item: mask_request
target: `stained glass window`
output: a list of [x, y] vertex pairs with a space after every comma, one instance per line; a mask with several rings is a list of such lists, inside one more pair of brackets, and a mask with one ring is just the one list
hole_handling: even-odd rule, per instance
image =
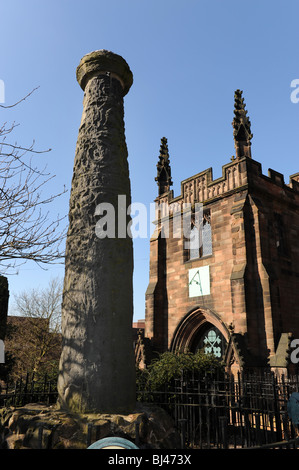
[[213, 326], [205, 330], [205, 331], [201, 336], [196, 350], [203, 350], [205, 354], [212, 354], [219, 358], [220, 358], [224, 355], [226, 346], [226, 342], [221, 332], [215, 327]]

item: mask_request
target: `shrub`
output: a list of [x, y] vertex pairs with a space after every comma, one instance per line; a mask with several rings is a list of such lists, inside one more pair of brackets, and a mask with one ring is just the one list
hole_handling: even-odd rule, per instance
[[161, 390], [171, 384], [176, 379], [181, 377], [182, 371], [185, 373], [196, 373], [202, 376], [207, 375], [212, 376], [224, 371], [224, 366], [222, 362], [212, 354], [208, 355], [200, 351], [193, 353], [180, 353], [176, 354], [172, 352], [165, 352], [161, 354], [158, 359], [153, 360], [147, 369], [143, 371], [137, 371], [137, 387], [141, 391], [143, 387], [154, 391]]

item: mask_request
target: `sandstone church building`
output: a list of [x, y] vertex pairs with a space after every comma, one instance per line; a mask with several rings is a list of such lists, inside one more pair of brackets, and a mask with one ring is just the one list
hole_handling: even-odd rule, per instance
[[181, 195], [173, 197], [170, 161], [166, 137], [162, 139], [157, 170], [158, 197], [155, 202], [162, 208], [164, 202], [170, 207], [182, 208], [184, 203], [191, 203], [191, 212], [197, 203], [202, 203], [202, 228], [199, 246], [194, 249], [186, 248], [184, 233], [180, 238], [174, 236], [171, 212], [169, 219], [169, 237], [163, 236], [163, 214], [161, 209], [155, 223], [155, 230], [150, 242], [150, 259], [149, 282], [146, 294], [146, 309], [144, 338], [140, 338], [136, 351], [136, 359], [145, 367], [153, 353], [204, 350], [224, 359], [228, 370], [233, 371], [249, 368], [288, 368], [290, 340], [299, 337], [299, 173], [291, 176], [289, 183], [285, 183], [283, 175], [269, 168], [267, 177], [262, 172], [261, 164], [253, 159], [251, 153], [251, 124], [246, 111], [242, 91], [236, 90], [235, 95], [233, 130], [236, 154], [222, 169], [222, 176], [214, 181], [211, 167], [181, 182]]

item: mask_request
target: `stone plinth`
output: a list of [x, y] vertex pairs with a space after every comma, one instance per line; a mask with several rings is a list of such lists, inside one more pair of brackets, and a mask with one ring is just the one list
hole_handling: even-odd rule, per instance
[[[59, 410], [54, 406], [50, 406], [39, 404], [29, 404], [21, 408], [1, 408], [0, 413], [0, 449], [85, 449], [94, 442], [107, 437], [118, 436], [134, 442], [141, 449], [180, 449], [180, 437], [175, 430], [173, 421], [164, 410], [156, 406], [138, 404], [134, 412], [128, 415], [108, 414], [89, 414], [75, 415]], [[90, 425], [91, 432], [88, 431]]]

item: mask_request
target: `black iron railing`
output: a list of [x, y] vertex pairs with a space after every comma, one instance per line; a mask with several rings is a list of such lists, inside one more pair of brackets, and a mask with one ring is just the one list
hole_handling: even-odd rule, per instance
[[25, 377], [22, 377], [13, 383], [9, 383], [4, 386], [0, 387], [0, 407], [9, 406], [23, 406], [29, 403], [35, 403], [39, 402], [51, 405], [57, 401], [57, 381], [49, 378], [46, 374], [44, 377], [39, 378], [32, 374], [27, 373]]
[[299, 377], [277, 377], [274, 373], [247, 375], [239, 373], [237, 377], [224, 375], [220, 378], [182, 373], [181, 377], [159, 391], [151, 389], [149, 383], [139, 387], [137, 395], [140, 401], [155, 403], [166, 409], [172, 416], [186, 446], [194, 448], [245, 448], [272, 444], [281, 441], [285, 443], [292, 440], [292, 446], [298, 446], [296, 439], [298, 432], [288, 416], [287, 405], [290, 395], [294, 392], [299, 390]]
[[[240, 373], [235, 377], [226, 375], [220, 377], [204, 376], [182, 372], [181, 376], [161, 389], [157, 390], [149, 383], [138, 382], [137, 393], [137, 401], [151, 403], [163, 407], [173, 418], [175, 425], [181, 436], [182, 447], [195, 448], [253, 448], [257, 447], [274, 448], [290, 447], [299, 449], [298, 430], [292, 423], [288, 414], [287, 406], [291, 393], [299, 391], [299, 376], [288, 377], [284, 376], [277, 376], [273, 373], [251, 375]], [[29, 403], [45, 403], [50, 405], [57, 402], [57, 380], [51, 380], [46, 376], [39, 379], [28, 373], [25, 378], [19, 379], [14, 385], [7, 385], [0, 390], [0, 407], [9, 406], [23, 406]]]

